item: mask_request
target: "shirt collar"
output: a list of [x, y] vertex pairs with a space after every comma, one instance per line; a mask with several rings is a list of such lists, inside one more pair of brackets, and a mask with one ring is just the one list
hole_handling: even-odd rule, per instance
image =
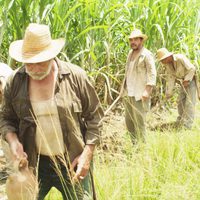
[[[62, 77], [62, 75], [69, 74], [70, 74], [70, 71], [68, 67], [66, 67], [66, 64], [56, 57], [55, 60], [58, 66], [58, 71], [59, 77]], [[26, 73], [25, 66], [24, 64], [23, 67], [19, 68], [18, 73], [22, 74]]]
[[173, 60], [176, 61], [177, 61], [177, 57], [174, 53], [172, 56], [173, 56]]

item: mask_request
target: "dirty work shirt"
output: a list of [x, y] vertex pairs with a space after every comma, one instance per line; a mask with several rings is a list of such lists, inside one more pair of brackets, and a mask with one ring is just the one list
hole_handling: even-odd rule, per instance
[[162, 64], [165, 66], [166, 76], [166, 84], [167, 84], [166, 88], [166, 92], [167, 94], [171, 94], [173, 90], [175, 84], [175, 80], [177, 79], [181, 81], [192, 81], [193, 78], [195, 73], [195, 67], [185, 55], [181, 54], [173, 54], [174, 64], [171, 63], [167, 64]]
[[42, 101], [32, 101], [31, 99], [31, 104], [33, 108], [34, 113], [36, 117], [37, 128], [36, 129], [36, 144], [37, 152], [40, 154], [48, 156], [63, 155], [64, 151], [64, 143], [61, 126], [60, 127], [59, 117], [56, 104], [55, 99], [51, 99]]
[[140, 100], [147, 84], [148, 85], [154, 86], [156, 83], [156, 71], [154, 59], [152, 53], [147, 49], [143, 47], [139, 53], [136, 57], [134, 61], [133, 58], [133, 50], [130, 51], [128, 55], [127, 62], [125, 78], [126, 76], [126, 86], [128, 94], [128, 96], [135, 97], [136, 101]]
[[[56, 58], [55, 60], [58, 66], [58, 73], [54, 95], [57, 108], [65, 146], [65, 151], [71, 162], [79, 155], [82, 153], [85, 144], [97, 144], [100, 139], [100, 131], [101, 125], [100, 121], [103, 116], [102, 108], [94, 88], [88, 79], [85, 71], [79, 67], [70, 63], [61, 61]], [[28, 87], [28, 75], [25, 71], [25, 66], [17, 69], [8, 80], [4, 92], [4, 97], [2, 103], [2, 108], [0, 112], [0, 131], [4, 139], [6, 134], [10, 132], [16, 133], [28, 156], [29, 166], [35, 167], [37, 163], [36, 133], [36, 123], [33, 117], [34, 112], [29, 98]], [[83, 135], [80, 129], [82, 119], [86, 122], [87, 128]]]

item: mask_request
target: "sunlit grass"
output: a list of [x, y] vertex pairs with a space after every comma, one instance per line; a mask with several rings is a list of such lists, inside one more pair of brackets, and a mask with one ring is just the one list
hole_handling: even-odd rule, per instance
[[[200, 188], [199, 184], [200, 174], [200, 145], [199, 120], [198, 117], [192, 130], [166, 130], [163, 132], [158, 131], [154, 132], [148, 131], [146, 142], [145, 145], [141, 143], [135, 146], [132, 145], [126, 132], [118, 134], [118, 140], [121, 141], [121, 145], [116, 152], [105, 152], [96, 155], [95, 164], [95, 178], [99, 199], [103, 200], [110, 199], [116, 200], [149, 199], [170, 200], [188, 199], [197, 200], [200, 196]], [[177, 118], [173, 117], [173, 121]], [[120, 145], [118, 143], [112, 145]]]

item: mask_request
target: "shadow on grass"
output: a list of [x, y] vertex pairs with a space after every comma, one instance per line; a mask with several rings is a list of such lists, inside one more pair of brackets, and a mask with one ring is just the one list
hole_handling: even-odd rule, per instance
[[175, 121], [176, 122], [170, 122], [158, 124], [153, 127], [150, 127], [150, 130], [153, 131], [160, 131], [162, 132], [171, 130], [176, 131], [180, 130], [181, 128], [180, 123], [179, 123]]

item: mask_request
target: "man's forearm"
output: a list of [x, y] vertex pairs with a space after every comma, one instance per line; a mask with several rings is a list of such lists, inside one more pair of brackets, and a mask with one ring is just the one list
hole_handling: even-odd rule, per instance
[[19, 141], [17, 136], [16, 133], [10, 132], [6, 134], [5, 138], [9, 145], [10, 144], [13, 143], [11, 142]]
[[95, 145], [93, 144], [89, 144], [85, 145], [82, 155], [83, 154], [88, 157], [86, 158], [91, 161], [92, 159], [95, 148]]

